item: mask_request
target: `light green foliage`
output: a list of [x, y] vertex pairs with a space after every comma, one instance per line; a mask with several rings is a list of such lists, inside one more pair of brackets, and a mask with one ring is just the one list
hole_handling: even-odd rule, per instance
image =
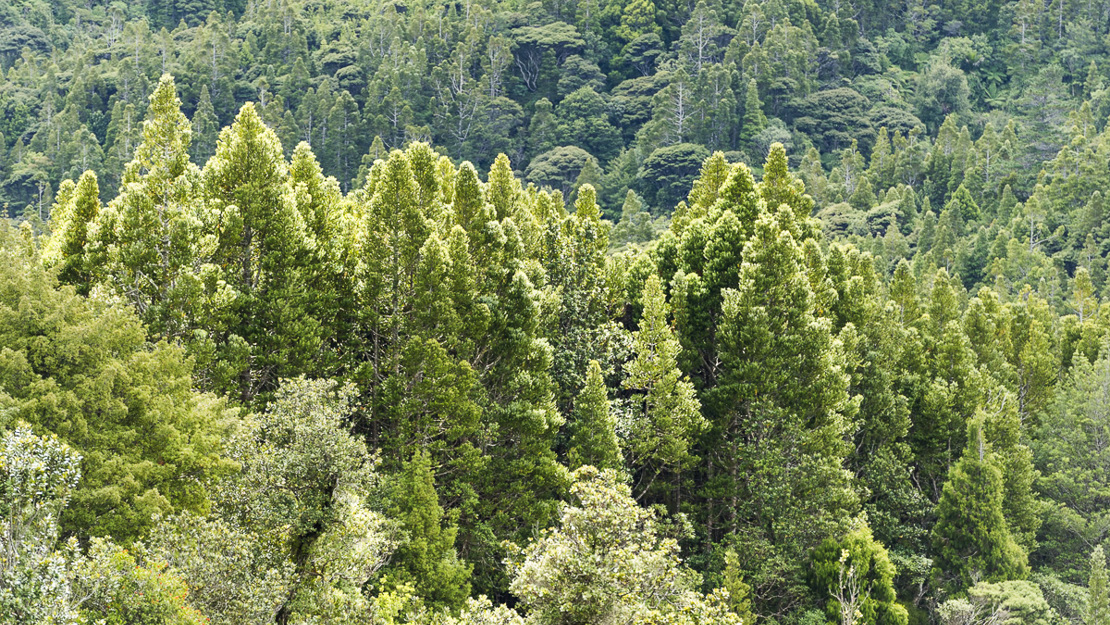
[[208, 85], [202, 85], [199, 98], [199, 102], [194, 113], [191, 124], [195, 137], [192, 143], [194, 161], [201, 167], [214, 153], [219, 130], [219, 123], [211, 99]]
[[181, 104], [173, 78], [166, 74], [150, 97], [150, 106], [142, 128], [142, 139], [122, 176], [120, 193], [105, 209], [93, 229], [95, 235], [90, 252], [100, 265], [99, 277], [112, 290], [134, 305], [153, 334], [169, 339], [181, 337], [195, 322], [200, 291], [200, 262], [211, 242], [203, 239], [203, 216], [196, 187], [199, 174], [188, 162], [191, 133], [189, 122], [180, 111]]
[[1110, 582], [1107, 575], [1105, 553], [1101, 545], [1095, 547], [1092, 551], [1090, 559], [1090, 574], [1088, 580], [1088, 586], [1087, 609], [1083, 620], [1086, 625], [1105, 625], [1110, 619]]
[[595, 359], [589, 363], [585, 386], [582, 391], [575, 400], [573, 415], [572, 431], [567, 466], [572, 470], [584, 465], [591, 465], [600, 469], [620, 470], [624, 465], [616, 430], [616, 424], [612, 414], [607, 394], [607, 390], [599, 363]]
[[184, 512], [165, 518], [153, 530], [147, 542], [150, 560], [167, 564], [173, 573], [189, 582], [189, 603], [217, 625], [259, 625], [271, 622], [274, 614], [288, 598], [293, 579], [294, 563], [283, 557], [283, 550], [272, 541], [216, 516], [206, 518]]
[[62, 514], [62, 531], [110, 537], [126, 543], [140, 536], [152, 524], [151, 516], [181, 509], [204, 512], [210, 503], [202, 480], [227, 472], [231, 465], [219, 457], [221, 436], [228, 414], [223, 400], [193, 391], [191, 366], [180, 349], [163, 343], [149, 344], [134, 311], [105, 299], [80, 297], [70, 286], [61, 287], [36, 259], [25, 257], [7, 232], [0, 232], [0, 371], [0, 394], [6, 410], [0, 411], [0, 426], [7, 428], [22, 419], [40, 431], [53, 433], [81, 454], [83, 479], [73, 494], [73, 504]]
[[457, 617], [448, 616], [442, 620], [441, 625], [524, 625], [525, 621], [516, 611], [502, 605], [493, 606], [491, 602], [484, 594], [477, 598], [469, 598], [465, 607]]
[[54, 437], [37, 437], [25, 423], [5, 433], [0, 444], [0, 532], [0, 623], [26, 625], [37, 623], [76, 623], [78, 601], [68, 583], [67, 557], [73, 546], [65, 554], [54, 549], [58, 534], [58, 517], [78, 482], [80, 456]]
[[[638, 330], [633, 333], [633, 350], [635, 357], [628, 365], [628, 377], [623, 384], [625, 388], [636, 392], [632, 410], [625, 428], [627, 435], [626, 452], [631, 465], [638, 468], [639, 474], [635, 489], [637, 497], [642, 497], [662, 473], [674, 474], [698, 460], [691, 452], [694, 440], [706, 426], [693, 385], [678, 367], [677, 362], [681, 347], [669, 323], [669, 311], [661, 282], [657, 276], [649, 276], [644, 284], [641, 297], [643, 311]], [[671, 492], [672, 496], [679, 497], [679, 492]]]
[[[242, 469], [219, 484], [216, 508], [228, 522], [252, 532], [269, 550], [275, 550], [295, 566], [286, 596], [276, 611], [279, 619], [295, 622], [311, 615], [338, 623], [357, 622], [370, 614], [373, 606], [361, 588], [384, 563], [397, 542], [388, 520], [368, 507], [368, 499], [376, 485], [375, 461], [362, 441], [351, 435], [348, 428], [350, 388], [338, 388], [330, 381], [286, 380], [270, 408], [246, 423], [228, 444], [229, 455]], [[231, 574], [225, 570], [213, 572], [216, 581]]]
[[1044, 598], [1040, 588], [1036, 584], [1026, 581], [1004, 581], [996, 583], [979, 582], [967, 590], [967, 598], [952, 599], [941, 604], [938, 609], [939, 620], [946, 625], [973, 625], [981, 623], [1004, 623], [1016, 625], [1049, 625], [1058, 621], [1059, 617]]
[[1032, 574], [1029, 580], [1036, 583], [1041, 590], [1045, 599], [1053, 609], [1062, 619], [1077, 622], [1082, 622], [1089, 605], [1089, 594], [1086, 586], [1067, 582], [1054, 573], [1043, 571]]
[[615, 622], [640, 623], [740, 623], [739, 619], [721, 603], [724, 593], [705, 597], [694, 591], [699, 576], [679, 564], [677, 540], [662, 535], [655, 514], [638, 506], [632, 498], [628, 486], [621, 483], [616, 473], [587, 466], [575, 471], [572, 492], [577, 504], [564, 506], [558, 526], [545, 530], [538, 539], [524, 547], [510, 546], [509, 568], [512, 579], [510, 590], [520, 598], [529, 611], [528, 622], [572, 625]]
[[641, 35], [652, 33], [658, 34], [662, 31], [659, 26], [654, 23], [656, 8], [652, 0], [633, 0], [625, 5], [620, 18], [620, 25], [616, 30], [616, 35], [626, 42], [631, 42]]
[[645, 243], [653, 239], [656, 231], [651, 214], [645, 209], [642, 201], [634, 191], [629, 190], [622, 205], [620, 220], [614, 227], [610, 234], [610, 238], [613, 245], [629, 243]]
[[763, 177], [759, 185], [759, 193], [764, 202], [765, 209], [772, 213], [777, 213], [782, 205], [789, 207], [801, 232], [793, 233], [800, 241], [815, 236], [816, 226], [810, 219], [814, 204], [813, 198], [806, 194], [804, 183], [790, 172], [786, 150], [782, 144], [775, 143], [770, 146], [763, 168]]
[[52, 228], [55, 232], [43, 248], [43, 259], [48, 265], [57, 267], [60, 281], [74, 285], [81, 292], [87, 294], [93, 279], [94, 261], [89, 252], [89, 227], [98, 218], [101, 208], [97, 178], [94, 172], [86, 171], [81, 176], [75, 188], [58, 195], [64, 201], [52, 211]]
[[846, 534], [841, 540], [828, 539], [813, 552], [813, 578], [820, 591], [827, 596], [826, 615], [830, 622], [842, 625], [906, 625], [908, 618], [905, 608], [897, 602], [893, 582], [896, 572], [885, 547], [873, 538], [870, 528], [861, 520], [858, 525]]
[[54, 437], [36, 436], [25, 423], [6, 433], [0, 443], [0, 510], [4, 524], [0, 528], [0, 624], [74, 624], [90, 622], [132, 623], [140, 625], [199, 625], [208, 621], [187, 602], [188, 586], [180, 577], [165, 571], [166, 564], [148, 561], [105, 539], [92, 538], [87, 554], [81, 553], [75, 538], [59, 546], [58, 518], [78, 482], [80, 456]]
[[728, 604], [733, 613], [739, 617], [742, 623], [754, 624], [758, 617], [751, 611], [752, 603], [752, 587], [744, 581], [738, 556], [734, 550], [728, 549], [725, 553], [725, 569], [722, 575], [722, 587], [728, 594]]
[[86, 556], [80, 557], [73, 565], [73, 582], [75, 595], [81, 598], [80, 609], [86, 622], [127, 623], [138, 625], [204, 625], [210, 621], [207, 617], [190, 605], [189, 586], [185, 579], [166, 570], [165, 563], [149, 560], [102, 539], [93, 539]]

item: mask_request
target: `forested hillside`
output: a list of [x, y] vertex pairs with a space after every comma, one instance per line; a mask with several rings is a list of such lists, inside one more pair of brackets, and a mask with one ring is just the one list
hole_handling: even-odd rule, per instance
[[1106, 301], [1110, 170], [1110, 5], [1065, 0], [974, 3], [543, 1], [195, 1], [126, 3], [14, 0], [0, 8], [0, 321], [0, 623], [564, 625], [1110, 625], [1110, 309]]

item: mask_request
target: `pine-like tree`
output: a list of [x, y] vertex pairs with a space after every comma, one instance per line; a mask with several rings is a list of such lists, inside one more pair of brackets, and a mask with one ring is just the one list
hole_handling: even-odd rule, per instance
[[198, 103], [196, 107], [192, 121], [192, 126], [195, 136], [193, 157], [198, 165], [203, 165], [215, 152], [216, 144], [219, 131], [219, 121], [216, 115], [215, 110], [211, 101], [207, 85], [202, 85]]
[[813, 198], [806, 194], [804, 183], [790, 172], [785, 146], [777, 142], [771, 145], [764, 164], [763, 176], [758, 188], [760, 196], [763, 200], [767, 211], [774, 213], [779, 210], [780, 205], [786, 205], [792, 210], [797, 229], [795, 234], [800, 240], [815, 237], [819, 226], [809, 221], [815, 204]]
[[1087, 608], [1084, 618], [1085, 625], [1107, 625], [1110, 621], [1110, 581], [1107, 573], [1105, 553], [1102, 546], [1098, 545], [1093, 550], [1090, 557], [1090, 571], [1087, 591], [1088, 597]]
[[457, 529], [451, 515], [445, 513], [438, 500], [430, 457], [425, 451], [417, 451], [404, 465], [390, 492], [390, 518], [398, 520], [404, 533], [403, 541], [392, 556], [390, 565], [384, 575], [386, 586], [392, 589], [408, 583], [429, 608], [458, 609], [469, 595], [471, 567], [458, 559], [455, 549]]
[[[630, 463], [639, 470], [634, 491], [639, 499], [649, 490], [657, 478], [665, 472], [673, 477], [682, 469], [690, 466], [698, 458], [690, 453], [694, 439], [705, 427], [706, 423], [700, 412], [700, 405], [692, 384], [679, 368], [677, 362], [681, 347], [668, 322], [668, 309], [662, 284], [657, 276], [651, 275], [645, 282], [642, 293], [643, 313], [638, 330], [633, 333], [633, 350], [636, 356], [628, 366], [629, 377], [624, 383], [625, 388], [637, 391], [634, 397], [634, 410], [627, 447]], [[677, 498], [679, 494], [675, 488], [662, 489]]]
[[713, 523], [745, 537], [744, 553], [776, 553], [778, 558], [747, 559], [745, 564], [760, 575], [794, 575], [776, 567], [789, 567], [824, 539], [844, 530], [859, 503], [843, 464], [850, 450], [844, 438], [858, 405], [847, 393], [849, 379], [844, 370], [844, 354], [835, 342], [828, 320], [815, 316], [815, 297], [807, 277], [802, 247], [793, 239], [794, 213], [781, 205], [776, 214], [763, 213], [754, 225], [754, 234], [745, 246], [736, 287], [723, 290], [716, 358], [719, 362], [715, 387], [704, 392], [703, 399], [712, 417], [712, 461], [716, 476], [707, 482], [703, 492], [712, 500]]
[[[229, 289], [235, 296], [219, 308], [205, 312], [205, 322], [225, 373], [214, 384], [228, 391], [234, 390], [245, 401], [275, 389], [280, 378], [314, 371], [321, 345], [321, 327], [307, 309], [314, 285], [306, 282], [305, 264], [310, 246], [304, 219], [297, 207], [281, 145], [274, 131], [266, 126], [252, 104], [243, 105], [233, 125], [222, 132], [216, 151], [203, 170], [203, 189], [213, 209], [219, 210], [221, 223], [211, 262], [221, 268], [221, 280], [205, 283], [208, 289]], [[213, 291], [208, 297], [223, 299]]]
[[65, 203], [53, 211], [52, 220], [53, 235], [43, 253], [45, 262], [59, 267], [58, 280], [76, 286], [78, 293], [87, 294], [91, 288], [97, 263], [89, 248], [89, 229], [98, 218], [101, 207], [97, 177], [93, 171], [85, 171], [71, 193], [59, 193]]
[[154, 336], [177, 339], [193, 326], [200, 290], [196, 269], [203, 255], [200, 242], [203, 237], [202, 204], [195, 177], [186, 181], [190, 166], [188, 153], [192, 135], [189, 121], [182, 112], [173, 77], [165, 74], [151, 96], [146, 119], [143, 123], [142, 138], [122, 176], [120, 193], [104, 210], [96, 228], [98, 254], [102, 255], [104, 280], [112, 289], [134, 305]]
[[967, 446], [958, 462], [952, 467], [937, 507], [938, 519], [933, 531], [935, 555], [934, 576], [943, 584], [956, 591], [964, 590], [978, 581], [1001, 581], [1024, 578], [1028, 573], [1027, 555], [1013, 538], [1004, 515], [1004, 486], [1002, 473], [996, 465], [996, 458], [987, 439], [983, 418], [979, 416], [968, 421]]
[[[756, 80], [752, 77], [749, 81], [745, 91], [744, 110], [739, 138], [741, 147], [751, 152], [754, 148], [753, 139], [767, 126], [767, 119], [763, 111]], [[755, 159], [763, 155], [752, 154]]]
[[619, 441], [616, 434], [614, 418], [610, 411], [607, 389], [598, 360], [590, 360], [585, 386], [575, 400], [571, 427], [572, 433], [568, 455], [568, 467], [572, 470], [584, 465], [591, 465], [599, 469], [621, 469], [623, 465]]

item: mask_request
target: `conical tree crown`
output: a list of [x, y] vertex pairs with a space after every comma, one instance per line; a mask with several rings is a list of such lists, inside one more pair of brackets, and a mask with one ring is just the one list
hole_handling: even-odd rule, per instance
[[570, 450], [568, 454], [568, 468], [575, 469], [584, 465], [590, 465], [600, 469], [620, 469], [623, 465], [621, 453], [610, 408], [605, 381], [598, 361], [590, 360], [585, 387], [575, 400], [573, 431]]
[[470, 567], [458, 559], [455, 550], [457, 528], [439, 503], [430, 458], [426, 452], [417, 451], [410, 461], [406, 462], [392, 489], [391, 517], [400, 521], [407, 538], [393, 555], [390, 571], [386, 576], [390, 586], [408, 582], [430, 607], [458, 608], [470, 593]]
[[242, 107], [233, 125], [223, 130], [214, 156], [204, 168], [205, 189], [209, 198], [228, 208], [234, 207], [235, 215], [221, 234], [221, 245], [217, 257], [227, 255], [241, 268], [236, 276], [241, 288], [254, 289], [267, 274], [278, 274], [290, 267], [290, 262], [305, 245], [305, 228], [303, 220], [295, 206], [282, 146], [275, 133], [267, 127], [251, 102]]
[[64, 187], [59, 194], [62, 203], [54, 210], [53, 223], [54, 232], [43, 253], [45, 263], [60, 266], [59, 280], [77, 286], [80, 292], [87, 293], [90, 287], [92, 264], [87, 254], [89, 239], [89, 229], [99, 216], [101, 207], [97, 177], [93, 171], [86, 171], [81, 176], [76, 186], [71, 189]]
[[961, 458], [952, 468], [937, 508], [938, 520], [934, 530], [935, 565], [934, 576], [954, 590], [966, 589], [979, 580], [1000, 581], [1024, 578], [1028, 573], [1027, 556], [1013, 538], [1004, 516], [1003, 505], [1004, 487], [1003, 478], [986, 437], [983, 416], [978, 416], [968, 421], [967, 445]]
[[1085, 621], [1085, 625], [1110, 625], [1110, 581], [1107, 574], [1106, 557], [1103, 548], [1100, 544], [1092, 551], [1090, 559], [1090, 574], [1088, 582], [1088, 603]]
[[790, 173], [785, 147], [780, 143], [771, 144], [764, 166], [764, 174], [759, 186], [759, 192], [768, 211], [777, 212], [780, 205], [784, 204], [790, 207], [798, 223], [802, 224], [809, 218], [814, 206], [814, 201], [810, 196], [805, 194], [805, 186], [803, 182]]
[[181, 111], [181, 102], [177, 94], [174, 78], [166, 73], [161, 78], [158, 86], [152, 94], [146, 119], [143, 124], [142, 142], [137, 148], [133, 159], [126, 167], [122, 180], [123, 184], [139, 181], [140, 177], [151, 178], [167, 182], [183, 174], [189, 162], [188, 151], [191, 141], [191, 123]]

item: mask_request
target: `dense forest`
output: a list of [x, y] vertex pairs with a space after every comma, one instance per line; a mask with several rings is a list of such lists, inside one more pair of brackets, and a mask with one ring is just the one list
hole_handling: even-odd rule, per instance
[[0, 7], [0, 559], [0, 624], [829, 625], [1110, 625], [1110, 304], [1110, 128], [1110, 5], [1093, 0], [878, 1], [868, 0], [158, 0], [10, 0]]

